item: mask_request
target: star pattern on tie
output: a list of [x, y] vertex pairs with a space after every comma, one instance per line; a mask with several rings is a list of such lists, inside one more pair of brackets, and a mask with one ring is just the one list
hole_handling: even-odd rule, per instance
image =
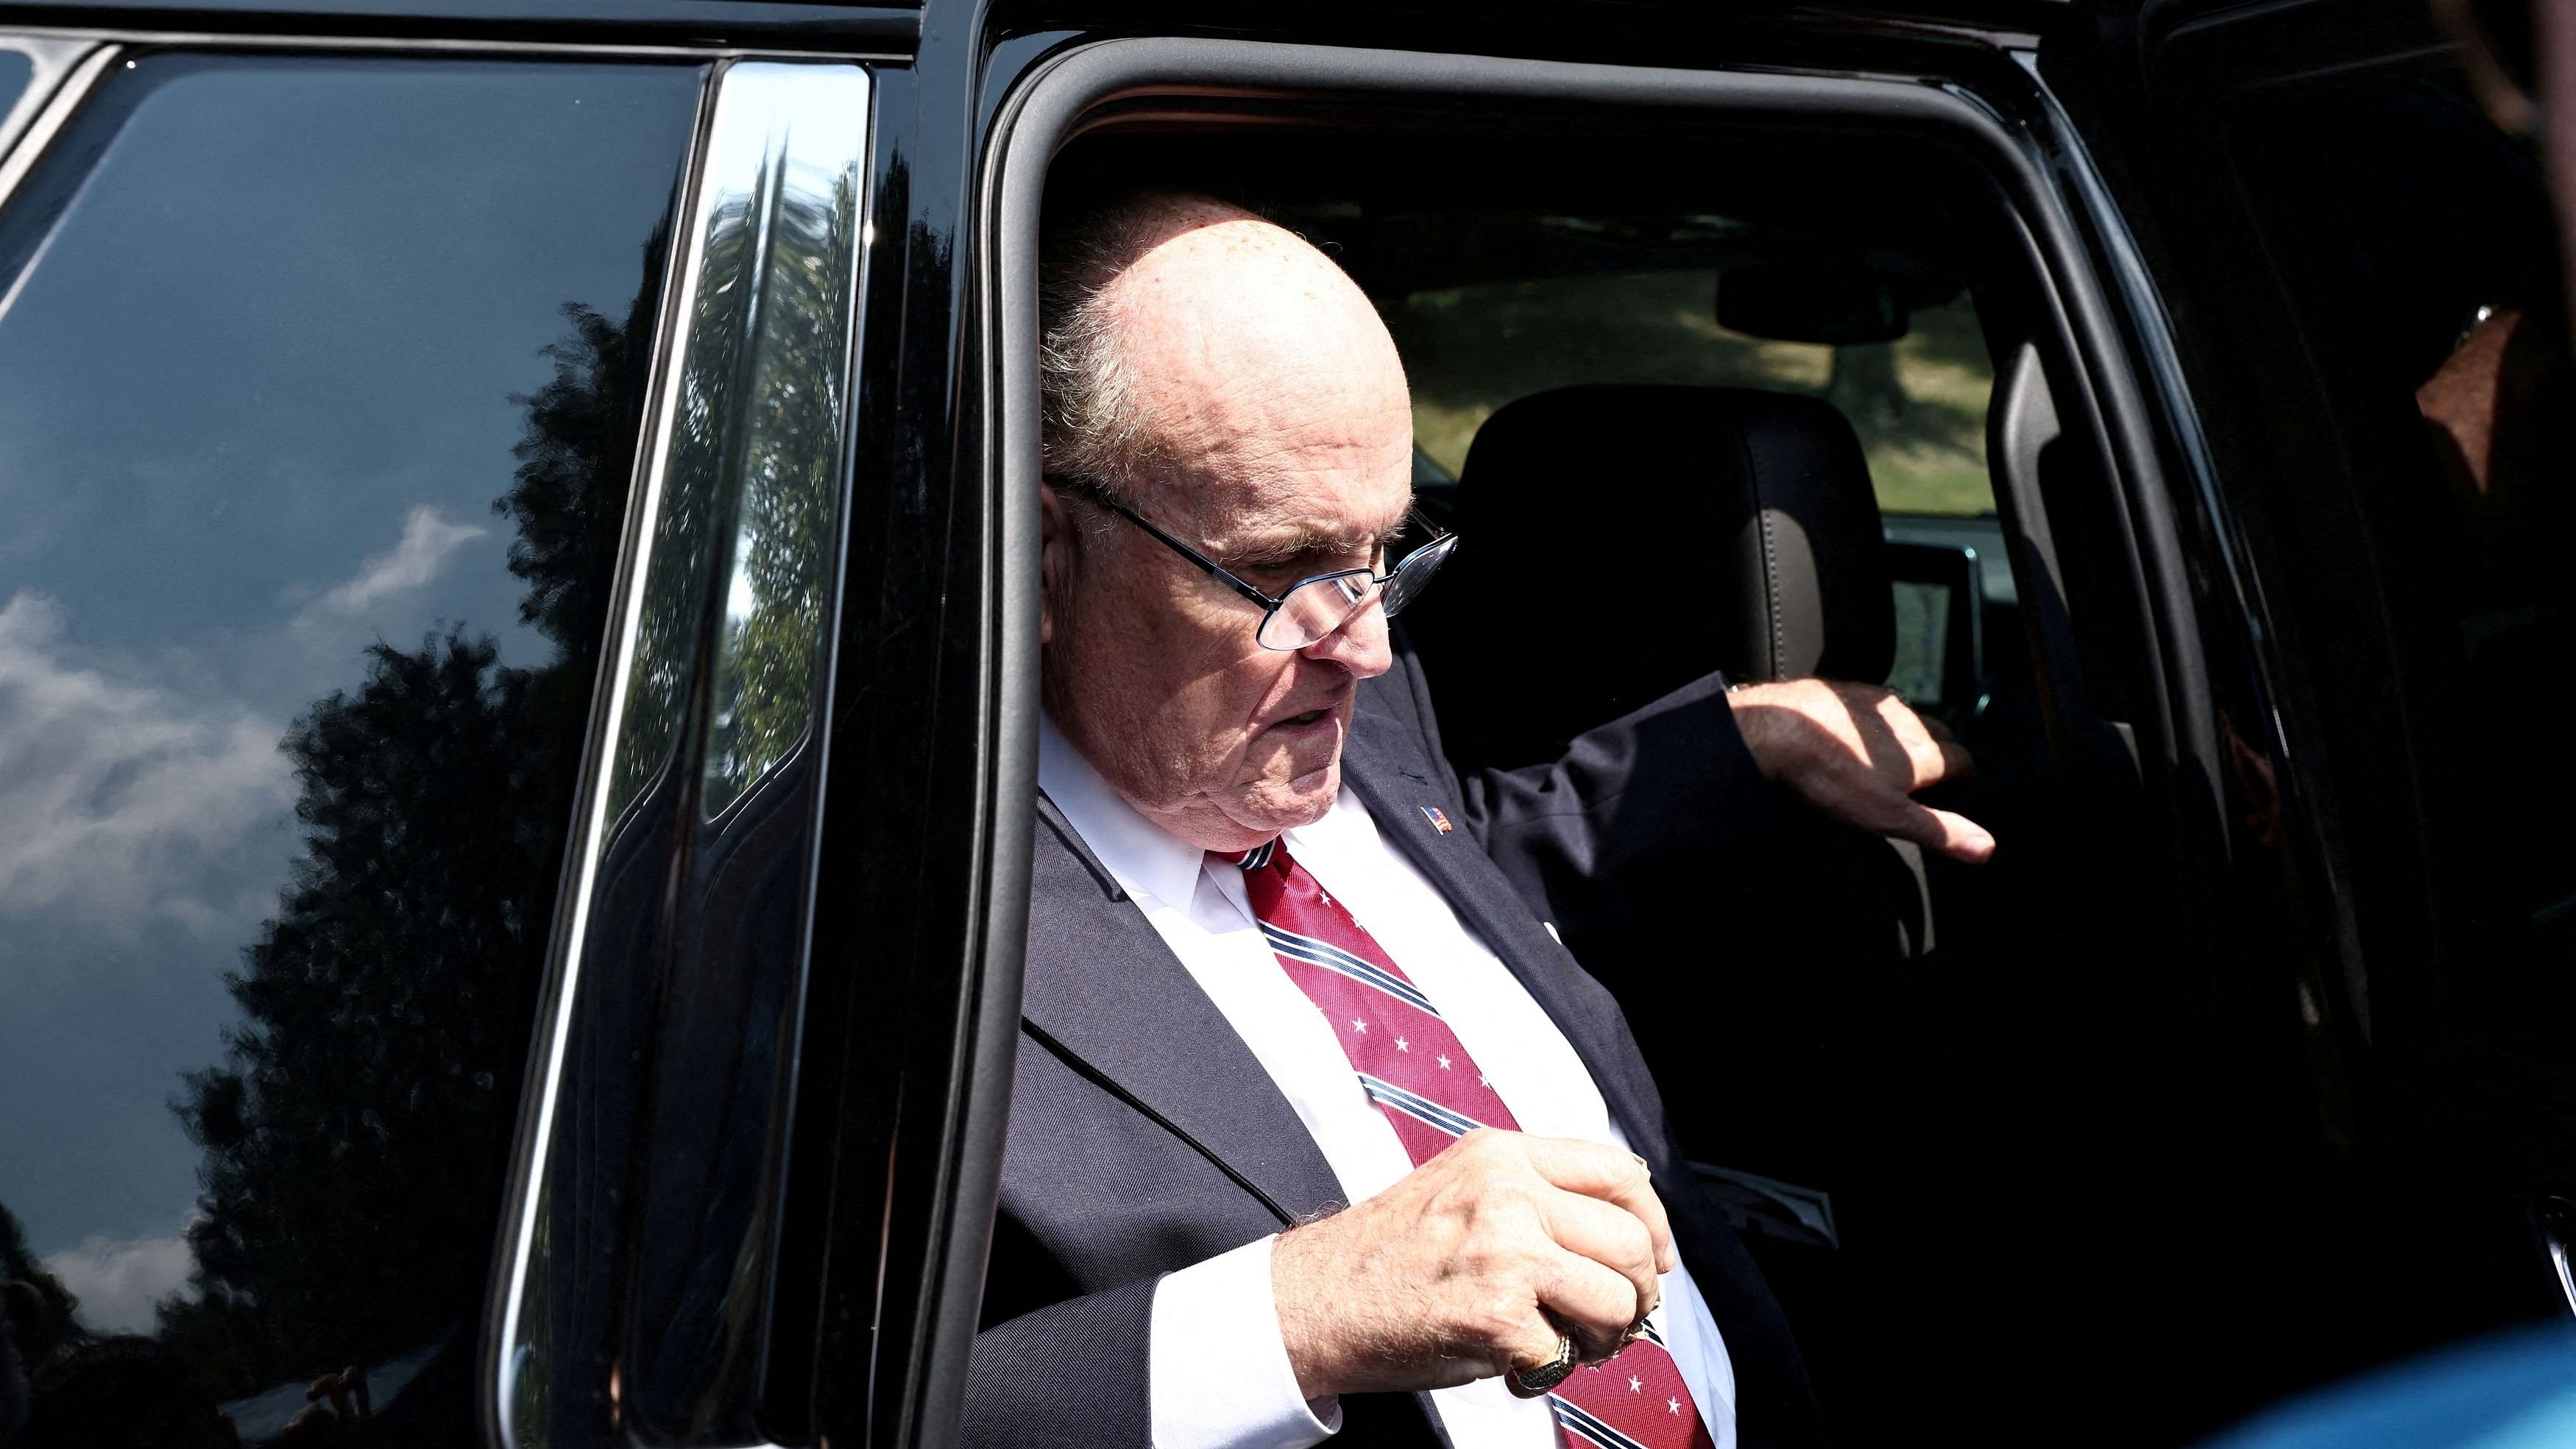
[[[1232, 859], [1243, 868], [1247, 902], [1282, 971], [1333, 1021], [1350, 1020], [1352, 1033], [1336, 1035], [1367, 1099], [1376, 1106], [1415, 1165], [1427, 1162], [1465, 1132], [1484, 1127], [1517, 1132], [1518, 1121], [1428, 995], [1278, 841]], [[1564, 1381], [1547, 1398], [1562, 1449], [1713, 1449], [1713, 1439], [1652, 1317], [1640, 1337], [1623, 1351], [1617, 1373], [1585, 1372]], [[1388, 1028], [1372, 1035], [1371, 1023]]]

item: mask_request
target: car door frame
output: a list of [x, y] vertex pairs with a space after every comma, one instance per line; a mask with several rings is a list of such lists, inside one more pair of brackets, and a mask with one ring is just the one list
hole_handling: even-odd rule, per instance
[[[1034, 357], [1038, 217], [1048, 161], [1105, 106], [1188, 111], [1218, 96], [1261, 103], [1322, 94], [1386, 101], [1570, 102], [1608, 110], [1663, 107], [1812, 115], [1829, 105], [1878, 125], [1938, 130], [1975, 150], [2028, 229], [2034, 271], [2053, 285], [2059, 345], [2082, 381], [2071, 398], [2106, 448], [2154, 655], [2156, 707], [2136, 732], [2180, 861], [2223, 854], [2222, 768], [2195, 589], [2174, 497], [2199, 516], [2211, 485], [2170, 341], [2125, 231], [2076, 136], [2027, 68], [1994, 49], [1979, 88], [1947, 75], [1786, 74], [1752, 67], [1702, 69], [1362, 48], [1192, 34], [1059, 31], [1023, 16], [1021, 32], [996, 46], [978, 111], [994, 118], [981, 147], [972, 223], [979, 237], [974, 302], [983, 480], [998, 528], [994, 585], [1003, 691], [1037, 676], [1035, 593], [1038, 404]], [[999, 1142], [1016, 1033], [1018, 942], [989, 938], [962, 1143]], [[953, 1423], [981, 1289], [940, 1304], [939, 1423]], [[1033, 776], [1035, 709], [1032, 698], [997, 711], [998, 771], [1023, 781]], [[2208, 940], [2225, 934], [2207, 913], [2215, 891], [2183, 884], [2176, 927]], [[958, 1211], [988, 1213], [999, 1175], [980, 1166]], [[993, 878], [994, 919], [1018, 878]]]
[[[2497, 1237], [2490, 1249], [2459, 1248], [2489, 1276], [2495, 1303], [2526, 1296], [2576, 1312], [2576, 1276], [2567, 1269], [2565, 1200], [2576, 1180], [2543, 1181], [2534, 1166], [2565, 1142], [2544, 1120], [2566, 1106], [2576, 1077], [2449, 1041], [2441, 969], [2456, 905], [2428, 825], [2439, 817], [2440, 738], [2421, 719], [2417, 609], [2384, 559], [2410, 546], [2357, 392], [2303, 297], [2229, 128], [2250, 111], [2367, 83], [2470, 71], [2469, 56], [2423, 4], [2154, 0], [2101, 7], [2092, 30], [2064, 35], [2042, 66], [2097, 153], [2120, 206], [2139, 218], [2142, 265], [2171, 305], [2181, 358], [2203, 397], [2262, 401], [2208, 416], [2215, 516], [2230, 519], [2262, 694], [2221, 700], [2233, 736], [2262, 746], [2237, 756], [2230, 807], [2251, 847], [2233, 885], [2257, 951], [2293, 977], [2299, 1048], [2292, 1089], [2312, 1126], [2300, 1171], [2320, 1224], [2342, 1215], [2357, 1251], [2391, 1234], [2372, 1212], [2456, 1214], [2459, 1229]], [[2478, 1181], [2399, 1146], [2516, 1134], [2521, 1169]], [[2459, 1330], [2430, 1305], [2382, 1331], [2382, 1352], [2399, 1352]], [[2498, 1193], [2530, 1198], [2527, 1222], [2487, 1210]], [[2356, 1250], [2345, 1277], [2371, 1271]], [[2500, 1239], [2528, 1235], [2519, 1255]]]

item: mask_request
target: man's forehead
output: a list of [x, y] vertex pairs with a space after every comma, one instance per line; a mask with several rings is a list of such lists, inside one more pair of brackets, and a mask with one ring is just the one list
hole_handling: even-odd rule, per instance
[[1400, 527], [1411, 498], [1411, 412], [1400, 359], [1375, 307], [1327, 257], [1293, 234], [1247, 215], [1180, 230], [1136, 259], [1114, 283], [1128, 406], [1134, 410], [1139, 451], [1166, 511], [1222, 556], [1251, 566], [1322, 554], [1365, 555]]

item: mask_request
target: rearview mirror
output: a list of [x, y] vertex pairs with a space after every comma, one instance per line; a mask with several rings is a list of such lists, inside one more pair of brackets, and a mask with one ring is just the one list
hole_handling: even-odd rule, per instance
[[1889, 342], [1907, 334], [1911, 314], [1887, 274], [1857, 263], [1826, 262], [1822, 263], [1758, 263], [1729, 268], [1720, 275], [1716, 320], [1728, 330], [1764, 339], [1836, 345]]

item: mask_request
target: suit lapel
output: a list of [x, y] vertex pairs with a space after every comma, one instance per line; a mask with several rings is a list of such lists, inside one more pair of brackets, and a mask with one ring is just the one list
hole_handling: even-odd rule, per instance
[[[1050, 801], [1041, 795], [1032, 884], [1032, 930], [1022, 1014], [1040, 1032], [1297, 1217], [1340, 1206], [1339, 1184], [1300, 1119], [1230, 1024]], [[1406, 742], [1402, 726], [1363, 705], [1345, 750], [1343, 778], [1368, 807], [1381, 833], [1436, 885], [1570, 1041], [1602, 1092], [1614, 1118], [1634, 1132], [1662, 1127], [1658, 1099], [1609, 993], [1584, 974], [1465, 828], [1463, 804]], [[1453, 828], [1442, 833], [1424, 808], [1439, 811]], [[1640, 1148], [1660, 1157], [1659, 1143]]]
[[1341, 1206], [1339, 1183], [1306, 1128], [1228, 1021], [1049, 800], [1041, 796], [1032, 881], [1032, 926], [1022, 1007], [1025, 1021], [1097, 1078], [1105, 1081], [1297, 1218]]

